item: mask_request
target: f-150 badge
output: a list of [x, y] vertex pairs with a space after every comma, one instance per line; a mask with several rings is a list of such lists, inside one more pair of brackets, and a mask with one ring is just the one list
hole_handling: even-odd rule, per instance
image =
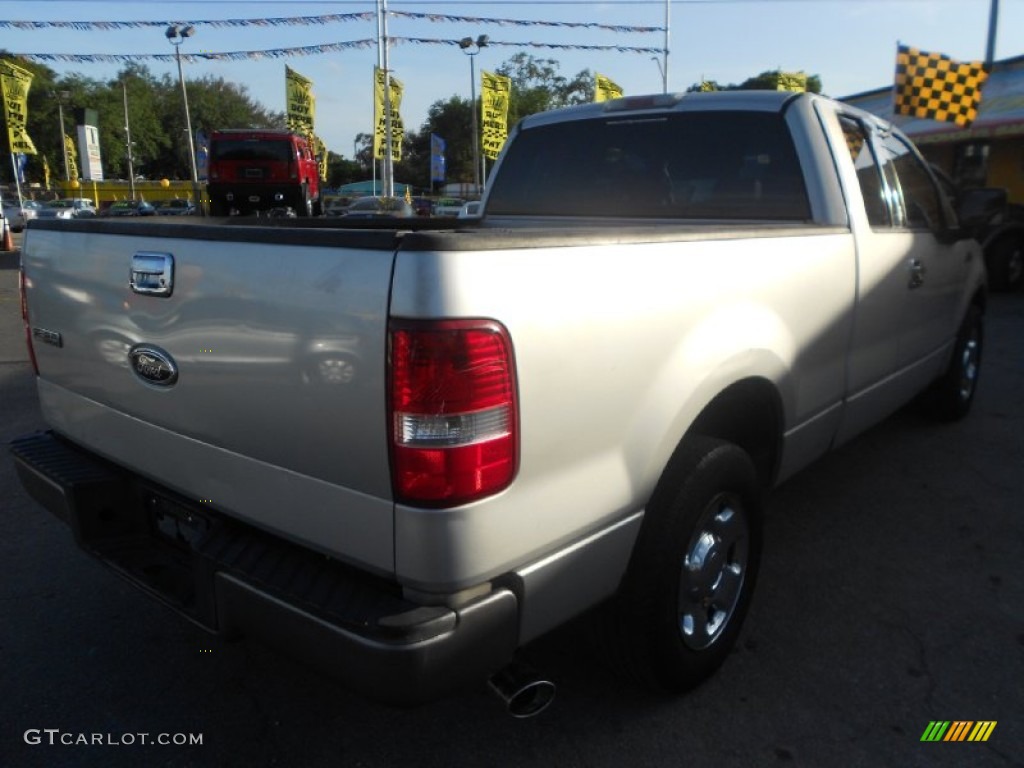
[[135, 345], [128, 354], [132, 369], [136, 375], [148, 383], [161, 386], [170, 386], [176, 383], [178, 376], [178, 369], [176, 364], [169, 354], [156, 347], [147, 345]]

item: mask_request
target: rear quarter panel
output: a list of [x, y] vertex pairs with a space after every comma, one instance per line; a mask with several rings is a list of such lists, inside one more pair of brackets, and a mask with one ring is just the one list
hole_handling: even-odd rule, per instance
[[844, 360], [855, 281], [855, 252], [848, 230], [812, 227], [714, 234], [705, 227], [700, 233], [675, 234], [675, 242], [615, 242], [477, 251], [398, 252], [392, 312], [399, 317], [482, 317], [499, 319], [509, 330], [515, 350], [519, 387], [522, 455], [517, 480], [499, 496], [455, 510], [396, 509], [396, 571], [403, 580], [429, 588], [450, 588], [487, 578], [642, 509], [672, 451], [703, 406], [738, 377], [760, 376], [775, 384], [782, 398], [786, 428], [797, 442], [805, 425], [820, 424], [806, 436], [826, 448], [844, 388]]

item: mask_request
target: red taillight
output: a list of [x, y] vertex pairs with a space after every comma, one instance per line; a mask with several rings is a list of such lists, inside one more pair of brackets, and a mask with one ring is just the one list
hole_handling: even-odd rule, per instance
[[38, 366], [32, 341], [31, 326], [30, 328], [27, 298], [27, 279], [25, 276], [23, 267], [19, 271], [19, 287], [21, 310], [21, 314], [23, 321], [26, 343], [29, 356], [35, 375], [39, 374]]
[[483, 498], [507, 487], [515, 475], [518, 458], [518, 418], [513, 350], [507, 330], [497, 322], [482, 320], [450, 321], [393, 321], [390, 331], [390, 403], [393, 486], [398, 501], [421, 506], [452, 506]]

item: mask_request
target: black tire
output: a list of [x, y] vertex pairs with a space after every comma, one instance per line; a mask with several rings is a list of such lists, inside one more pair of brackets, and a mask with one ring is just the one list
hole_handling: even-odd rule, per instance
[[959, 329], [949, 367], [942, 377], [924, 394], [922, 403], [928, 416], [941, 421], [954, 421], [962, 419], [968, 414], [975, 396], [980, 370], [983, 347], [983, 313], [978, 305], [971, 305]]
[[310, 197], [307, 184], [303, 184], [299, 195], [295, 212], [297, 216], [305, 218], [313, 216], [313, 201]]
[[727, 657], [738, 636], [755, 587], [761, 552], [761, 494], [755, 468], [747, 453], [732, 443], [703, 437], [688, 438], [676, 452], [651, 499], [623, 586], [609, 608], [614, 642], [627, 670], [642, 682], [665, 691], [680, 692], [693, 688], [714, 673]]
[[989, 246], [985, 259], [988, 270], [989, 284], [993, 291], [1012, 291], [1020, 289], [1024, 282], [1024, 234], [1015, 236], [1004, 236]]

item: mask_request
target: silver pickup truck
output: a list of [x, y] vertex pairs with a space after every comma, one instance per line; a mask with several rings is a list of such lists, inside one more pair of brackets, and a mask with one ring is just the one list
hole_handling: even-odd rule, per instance
[[25, 328], [47, 430], [11, 444], [21, 480], [36, 500], [66, 521], [79, 545], [137, 585], [212, 632], [255, 636], [329, 671], [352, 688], [387, 702], [422, 702], [489, 679], [517, 716], [542, 710], [553, 694], [552, 683], [517, 666], [518, 648], [586, 610], [599, 606], [615, 658], [642, 680], [675, 692], [693, 687], [719, 667], [736, 639], [753, 593], [761, 554], [762, 493], [914, 398], [941, 420], [964, 416], [976, 392], [986, 294], [983, 259], [920, 155], [897, 130], [867, 113], [809, 94], [750, 92], [629, 98], [529, 116], [516, 127], [489, 181], [479, 220], [393, 223], [243, 218], [170, 222], [64, 221], [30, 223], [22, 257]]

